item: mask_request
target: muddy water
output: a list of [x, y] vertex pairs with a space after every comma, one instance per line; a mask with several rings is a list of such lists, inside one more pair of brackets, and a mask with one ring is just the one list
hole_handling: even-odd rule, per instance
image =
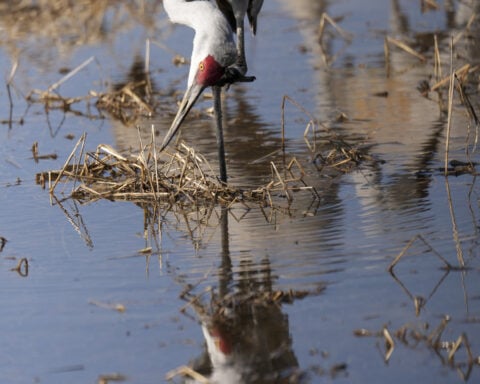
[[[64, 97], [83, 96], [129, 80], [144, 56], [146, 38], [152, 38], [150, 64], [157, 108], [155, 116], [137, 121], [141, 135], [148, 136], [152, 124], [161, 138], [174, 115], [175, 101], [184, 89], [188, 67], [172, 65], [174, 53], [189, 57], [192, 31], [169, 25], [159, 4], [149, 4], [146, 9], [96, 2], [95, 17], [80, 6], [63, 10], [54, 17], [42, 8], [21, 9], [22, 19], [8, 16], [12, 10], [2, 10], [0, 63], [6, 83], [14, 63], [19, 62], [9, 89], [1, 87], [0, 206], [0, 235], [7, 240], [0, 254], [0, 300], [2, 304], [0, 364], [0, 382], [95, 383], [103, 374], [134, 383], [162, 383], [169, 371], [186, 364], [219, 382], [329, 382], [478, 382], [479, 366], [468, 358], [480, 355], [478, 182], [470, 173], [445, 178], [442, 173], [447, 119], [434, 91], [424, 98], [416, 87], [433, 76], [433, 35], [437, 33], [443, 63], [449, 63], [448, 36], [461, 33], [469, 19], [480, 7], [478, 3], [439, 2], [439, 9], [422, 12], [420, 4], [406, 1], [332, 1], [265, 1], [256, 38], [247, 37], [249, 67], [257, 82], [229, 89], [224, 101], [229, 179], [235, 185], [262, 185], [271, 179], [270, 161], [282, 161], [276, 152], [281, 146], [281, 96], [288, 95], [318, 120], [319, 135], [327, 133], [366, 150], [371, 158], [343, 176], [326, 173], [311, 161], [317, 152], [332, 149], [319, 140], [313, 153], [302, 136], [310, 117], [287, 101], [285, 112], [287, 157], [296, 157], [304, 166], [308, 183], [317, 187], [318, 199], [307, 192], [296, 192], [291, 206], [280, 196], [281, 210], [236, 207], [228, 212], [216, 207], [186, 214], [175, 208], [154, 216], [151, 208], [124, 202], [97, 202], [85, 205], [69, 200], [52, 205], [47, 192], [35, 184], [35, 173], [61, 167], [81, 133], [87, 132], [87, 150], [94, 150], [99, 143], [109, 143], [125, 153], [139, 148], [138, 129], [102, 115], [85, 99], [71, 106], [75, 114], [24, 100], [33, 89], [46, 90], [68, 72], [93, 56], [94, 60], [56, 89]], [[182, 132], [182, 139], [206, 155], [216, 168], [215, 139], [209, 113], [210, 99], [201, 100]], [[472, 123], [456, 95], [449, 158], [464, 162], [466, 142], [472, 152]], [[455, 66], [478, 63], [478, 21], [473, 21], [467, 34], [458, 42]], [[384, 41], [386, 35], [409, 43], [427, 58], [426, 63], [392, 46], [388, 62], [390, 75], [386, 77]], [[346, 40], [329, 25], [319, 44], [318, 27], [322, 13], [327, 12], [347, 34]], [[462, 344], [451, 362], [448, 357], [451, 350], [433, 347], [437, 335], [447, 348], [463, 334]], [[55, 154], [57, 158], [34, 161], [30, 148], [36, 140], [41, 155]], [[470, 82], [467, 90], [478, 113], [478, 83]], [[287, 297], [272, 304], [258, 299], [259, 295]], [[28, 270], [12, 271], [23, 257], [28, 260]], [[386, 271], [396, 256], [403, 254], [392, 275]], [[445, 271], [447, 263], [455, 267], [464, 264], [466, 269]], [[72, 186], [61, 187], [57, 197], [68, 194]], [[450, 321], [436, 333], [447, 315]], [[188, 288], [189, 297], [179, 297]]]

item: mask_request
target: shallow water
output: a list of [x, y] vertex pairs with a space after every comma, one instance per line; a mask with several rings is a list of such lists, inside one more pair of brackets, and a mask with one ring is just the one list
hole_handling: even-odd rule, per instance
[[[93, 56], [94, 60], [56, 89], [64, 97], [83, 96], [126, 81], [144, 56], [146, 38], [152, 38], [150, 67], [155, 88], [156, 115], [136, 122], [145, 138], [153, 125], [161, 138], [173, 117], [176, 101], [184, 90], [188, 67], [172, 65], [173, 54], [190, 55], [192, 31], [168, 24], [160, 4], [149, 3], [147, 10], [98, 2], [94, 18], [78, 5], [55, 18], [23, 9], [24, 22], [12, 23], [12, 17], [0, 17], [0, 66], [6, 82], [16, 59], [19, 63], [11, 84], [11, 104], [5, 87], [1, 88], [0, 125], [0, 236], [8, 240], [0, 254], [0, 287], [1, 317], [0, 382], [95, 383], [103, 375], [114, 374], [132, 384], [164, 382], [167, 372], [186, 364], [220, 382], [280, 382], [288, 376], [292, 382], [463, 382], [477, 382], [480, 376], [478, 364], [468, 360], [468, 349], [475, 359], [480, 355], [478, 183], [474, 175], [442, 176], [447, 120], [433, 92], [425, 99], [416, 87], [433, 76], [433, 34], [438, 34], [443, 63], [449, 63], [448, 36], [459, 34], [480, 4], [439, 3], [439, 9], [421, 13], [419, 2], [399, 1], [356, 1], [326, 2], [277, 0], [264, 2], [257, 37], [246, 36], [250, 72], [258, 77], [255, 83], [232, 86], [225, 99], [227, 157], [230, 182], [235, 185], [263, 185], [271, 179], [270, 161], [280, 159], [268, 155], [281, 147], [281, 102], [287, 94], [342, 140], [367, 148], [374, 161], [365, 161], [349, 173], [331, 178], [312, 165], [312, 155], [302, 136], [310, 118], [288, 101], [285, 112], [287, 154], [304, 164], [307, 181], [318, 189], [319, 200], [307, 192], [296, 192], [291, 207], [280, 196], [281, 210], [233, 208], [228, 214], [219, 207], [187, 214], [176, 208], [153, 215], [150, 208], [123, 202], [100, 201], [85, 205], [70, 200], [52, 205], [47, 191], [35, 184], [35, 173], [61, 168], [81, 133], [87, 132], [87, 151], [104, 142], [124, 152], [139, 151], [138, 130], [110, 118], [102, 118], [94, 107], [83, 100], [72, 107], [77, 114], [26, 102], [25, 97], [34, 89], [45, 90], [64, 76], [63, 68], [71, 70]], [[205, 155], [216, 170], [215, 140], [206, 97], [185, 124], [181, 138]], [[473, 126], [457, 96], [454, 108], [449, 158], [465, 162], [465, 145], [473, 151]], [[456, 66], [478, 63], [478, 19], [457, 46]], [[386, 74], [383, 45], [386, 35], [408, 42], [428, 58], [426, 64], [396, 48], [391, 49], [389, 78]], [[439, 340], [453, 343], [463, 334], [466, 338], [450, 363], [447, 350], [434, 349], [428, 339], [446, 316], [450, 318]], [[293, 302], [274, 305], [246, 304], [240, 299], [264, 292], [293, 294]], [[323, 38], [323, 52], [318, 41], [318, 24], [325, 11], [351, 36], [347, 42], [329, 26]], [[56, 153], [57, 159], [33, 161], [31, 147], [36, 140], [41, 154]], [[231, 305], [221, 309], [224, 322], [218, 322], [219, 311], [210, 299], [212, 293]], [[187, 287], [202, 300], [194, 306], [179, 296]], [[478, 112], [478, 82], [472, 81], [467, 89]], [[22, 257], [28, 259], [28, 276], [12, 271]], [[467, 269], [445, 271], [442, 258], [455, 267], [463, 261]], [[386, 269], [402, 251], [406, 251], [391, 275]], [[55, 35], [67, 22], [72, 33]], [[354, 333], [362, 328], [373, 333], [361, 338]], [[44, 22], [39, 27], [28, 18], [33, 15]], [[388, 331], [395, 342], [392, 350], [386, 341]], [[59, 187], [68, 196], [71, 186]], [[141, 253], [148, 246], [153, 253]]]

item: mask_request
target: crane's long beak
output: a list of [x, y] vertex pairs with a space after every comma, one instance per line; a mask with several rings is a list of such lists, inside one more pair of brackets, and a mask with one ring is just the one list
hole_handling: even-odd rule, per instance
[[183, 98], [176, 115], [160, 147], [160, 151], [163, 151], [170, 142], [177, 132], [186, 116], [197, 100], [205, 88], [206, 87], [194, 82], [187, 90]]

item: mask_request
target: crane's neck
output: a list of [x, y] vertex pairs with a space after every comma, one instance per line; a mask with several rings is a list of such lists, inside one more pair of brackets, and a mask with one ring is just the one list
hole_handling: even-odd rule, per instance
[[196, 0], [192, 1], [182, 0], [164, 0], [163, 5], [169, 17], [172, 22], [182, 24], [193, 28], [195, 31], [188, 84], [190, 85], [193, 83], [199, 63], [209, 55], [213, 57], [221, 66], [226, 67], [234, 63], [236, 59], [236, 49], [232, 30], [226, 19], [217, 7], [207, 0]]

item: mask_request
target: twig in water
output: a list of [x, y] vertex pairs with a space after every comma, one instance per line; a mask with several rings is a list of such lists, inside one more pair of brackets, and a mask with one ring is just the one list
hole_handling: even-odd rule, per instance
[[89, 304], [94, 305], [101, 308], [107, 309], [114, 310], [118, 312], [123, 313], [126, 311], [126, 308], [124, 304], [119, 303], [115, 304], [103, 303], [98, 301], [92, 300], [90, 300]]
[[441, 61], [440, 50], [439, 50], [437, 34], [435, 34], [434, 37], [434, 73], [435, 79], [438, 83], [439, 79], [441, 79], [442, 75]]
[[[475, 126], [475, 135], [473, 148], [473, 152], [475, 152], [477, 147], [479, 130], [480, 122], [478, 117], [468, 95], [465, 93], [464, 88], [462, 84], [458, 78], [456, 74], [455, 75], [457, 87], [457, 90], [460, 96], [462, 102], [465, 107], [470, 118], [473, 122]], [[466, 141], [466, 154], [469, 159], [470, 157], [469, 144], [468, 144], [470, 136], [470, 123], [468, 126]]]
[[92, 56], [74, 69], [61, 78], [60, 80], [50, 86], [47, 90], [48, 94], [60, 86], [62, 84], [78, 73], [78, 72], [91, 63], [94, 59], [94, 57]]
[[452, 120], [453, 98], [454, 83], [455, 79], [453, 67], [453, 38], [452, 36], [450, 47], [450, 77], [448, 97], [448, 109], [447, 124], [447, 128], [445, 148], [444, 171], [445, 176], [448, 176], [448, 166], [449, 152], [450, 136]]
[[383, 336], [385, 340], [387, 351], [386, 349], [385, 358], [385, 362], [389, 361], [393, 353], [395, 345], [394, 341], [390, 333], [387, 328], [388, 327], [384, 327], [383, 330]]
[[[462, 77], [466, 75], [468, 73], [472, 71], [474, 71], [478, 69], [478, 67], [474, 67], [472, 68], [470, 64], [466, 64], [462, 66], [462, 67], [455, 71], [455, 72], [458, 77]], [[431, 91], [435, 91], [440, 88], [448, 84], [451, 80], [451, 76], [450, 75], [446, 77], [445, 77], [439, 81], [431, 87]]]
[[389, 266], [387, 270], [393, 275], [393, 270], [396, 265], [400, 260], [406, 253], [408, 251], [415, 241], [420, 240], [428, 247], [431, 252], [435, 255], [444, 263], [447, 270], [456, 269], [441, 255], [426, 241], [422, 235], [418, 234], [412, 238], [402, 250], [395, 258]]
[[335, 30], [346, 42], [350, 42], [352, 39], [352, 34], [351, 34], [340, 27], [328, 14], [324, 12], [321, 16], [319, 26], [318, 36], [318, 40], [320, 47], [322, 55], [322, 59], [327, 68], [331, 63], [335, 61], [336, 57], [335, 56], [328, 60], [327, 55], [323, 47], [323, 40], [325, 32], [326, 23], [329, 23]]
[[17, 264], [18, 265], [10, 270], [17, 272], [20, 276], [24, 277], [28, 277], [29, 267], [28, 259], [24, 258], [21, 258]]
[[150, 39], [147, 38], [145, 44], [146, 44], [145, 49], [145, 65], [144, 69], [145, 73], [149, 73], [150, 61]]
[[54, 191], [56, 186], [61, 179], [64, 173], [66, 168], [75, 154], [78, 147], [79, 146], [81, 145], [82, 149], [81, 148], [81, 153], [83, 153], [83, 151], [87, 134], [85, 131], [77, 142], [75, 146], [65, 163], [57, 177], [53, 185], [49, 189], [50, 194], [53, 194]]
[[469, 365], [473, 365], [473, 361], [474, 361], [472, 353], [468, 339], [466, 334], [461, 334], [463, 335], [459, 336], [448, 355], [448, 360], [449, 362], [453, 362], [456, 353], [462, 344], [463, 344], [466, 350]]
[[453, 237], [456, 249], [458, 262], [459, 262], [459, 266], [462, 270], [465, 266], [464, 258], [463, 256], [463, 252], [459, 237], [457, 224], [451, 196], [450, 186], [449, 185], [448, 178], [445, 178], [446, 187], [449, 206], [450, 215], [452, 223]]
[[18, 66], [18, 59], [16, 59], [13, 64], [8, 78], [6, 82], [7, 96], [8, 94], [9, 104], [9, 115], [8, 122], [9, 130], [11, 130], [13, 121], [13, 102], [11, 92], [11, 88], [13, 81], [13, 79], [16, 73]]
[[392, 44], [403, 50], [423, 62], [427, 61], [426, 60], [426, 57], [423, 55], [417, 52], [412, 48], [405, 43], [397, 39], [392, 38], [388, 36], [385, 37], [387, 44]]
[[[311, 113], [309, 111], [288, 95], [284, 95], [282, 99], [281, 112], [281, 120], [282, 142], [282, 150], [285, 155], [285, 116], [286, 102], [288, 101], [309, 118], [309, 122], [308, 123], [307, 128], [311, 126], [314, 135], [316, 134], [316, 130], [318, 123]], [[307, 130], [304, 132], [307, 133]]]
[[321, 16], [320, 20], [319, 29], [319, 40], [321, 41], [323, 38], [325, 27], [325, 22], [328, 22], [337, 32], [343, 39], [347, 40], [347, 41], [352, 39], [352, 35], [348, 32], [341, 28], [328, 14], [324, 12]]

